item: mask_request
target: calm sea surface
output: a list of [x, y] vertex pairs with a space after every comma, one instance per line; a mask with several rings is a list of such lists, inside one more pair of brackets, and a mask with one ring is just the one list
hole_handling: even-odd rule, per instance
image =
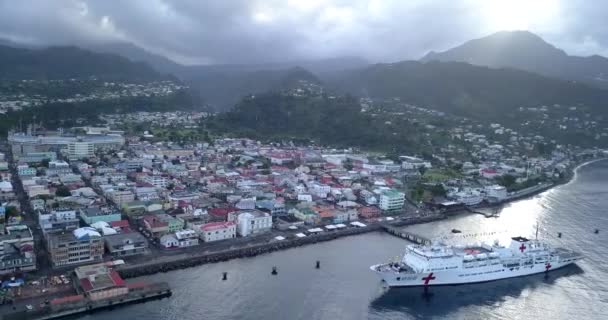
[[[432, 287], [426, 295], [422, 288], [386, 289], [379, 280], [368, 268], [371, 264], [385, 261], [401, 253], [405, 245], [405, 241], [383, 233], [372, 233], [255, 257], [202, 266], [143, 278], [152, 281], [169, 281], [174, 293], [171, 298], [123, 307], [82, 317], [88, 320], [125, 319], [133, 320], [166, 319], [573, 319], [608, 319], [608, 161], [599, 161], [580, 168], [572, 182], [532, 198], [512, 203], [504, 207], [499, 218], [485, 218], [480, 215], [460, 215], [444, 221], [408, 227], [409, 231], [432, 237], [446, 237], [455, 242], [506, 241], [512, 236], [534, 236], [537, 221], [540, 226], [539, 237], [547, 240], [554, 244], [582, 252], [586, 258], [576, 265], [552, 272], [547, 276], [539, 275], [480, 284], [445, 287]], [[453, 228], [461, 229], [463, 233], [454, 237], [449, 231]], [[277, 267], [279, 274], [275, 276], [270, 274], [273, 265]], [[221, 281], [221, 274], [228, 271], [228, 281]], [[315, 260], [321, 260], [321, 269], [314, 269]], [[596, 228], [601, 230], [599, 234], [592, 233]], [[558, 231], [563, 233], [562, 238], [557, 238]]]

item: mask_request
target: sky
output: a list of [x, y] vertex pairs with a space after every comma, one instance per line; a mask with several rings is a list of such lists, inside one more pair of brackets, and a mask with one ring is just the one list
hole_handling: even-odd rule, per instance
[[0, 37], [16, 42], [39, 45], [81, 45], [123, 41], [130, 42], [151, 52], [163, 55], [184, 64], [245, 63], [279, 62], [348, 56], [362, 57], [372, 62], [388, 62], [419, 58], [430, 50], [441, 51], [460, 44], [465, 41], [503, 30], [529, 30], [572, 55], [608, 54], [608, 2], [585, 0], [173, 0], [0, 0]]

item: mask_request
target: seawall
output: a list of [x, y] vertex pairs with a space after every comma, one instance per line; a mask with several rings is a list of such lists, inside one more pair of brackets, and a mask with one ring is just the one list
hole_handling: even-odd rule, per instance
[[[152, 261], [144, 263], [120, 266], [117, 270], [123, 278], [130, 278], [197, 266], [209, 263], [215, 263], [240, 258], [251, 257], [286, 249], [333, 240], [338, 238], [385, 230], [382, 225], [378, 223], [374, 223], [360, 228], [352, 228], [326, 232], [301, 238], [297, 238], [256, 245], [252, 246], [226, 250], [210, 253], [201, 253], [186, 257], [182, 257], [169, 261]], [[444, 219], [444, 215], [435, 215], [422, 218], [416, 218], [399, 221], [391, 224], [393, 226], [401, 226], [429, 222]]]

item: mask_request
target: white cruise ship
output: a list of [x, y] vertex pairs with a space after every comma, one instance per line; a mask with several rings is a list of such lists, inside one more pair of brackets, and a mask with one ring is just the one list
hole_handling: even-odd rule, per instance
[[582, 258], [580, 254], [560, 248], [552, 248], [547, 244], [538, 240], [530, 240], [523, 237], [513, 237], [508, 248], [498, 244], [457, 247], [456, 246], [436, 245], [423, 246], [419, 245], [408, 245], [401, 261], [375, 265], [369, 268], [378, 274], [387, 285], [391, 287], [445, 285], [451, 285], [484, 282], [545, 272], [566, 266]]

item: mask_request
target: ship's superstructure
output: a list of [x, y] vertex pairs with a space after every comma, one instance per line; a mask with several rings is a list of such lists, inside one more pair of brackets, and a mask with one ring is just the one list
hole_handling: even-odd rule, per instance
[[553, 248], [543, 241], [529, 239], [522, 237], [513, 237], [508, 247], [502, 246], [496, 242], [492, 245], [458, 246], [451, 246], [440, 244], [426, 245], [408, 245], [401, 261], [376, 265], [369, 267], [375, 272], [391, 287], [404, 286], [450, 285], [490, 281], [545, 272], [566, 266], [582, 258], [578, 253], [559, 248]]

